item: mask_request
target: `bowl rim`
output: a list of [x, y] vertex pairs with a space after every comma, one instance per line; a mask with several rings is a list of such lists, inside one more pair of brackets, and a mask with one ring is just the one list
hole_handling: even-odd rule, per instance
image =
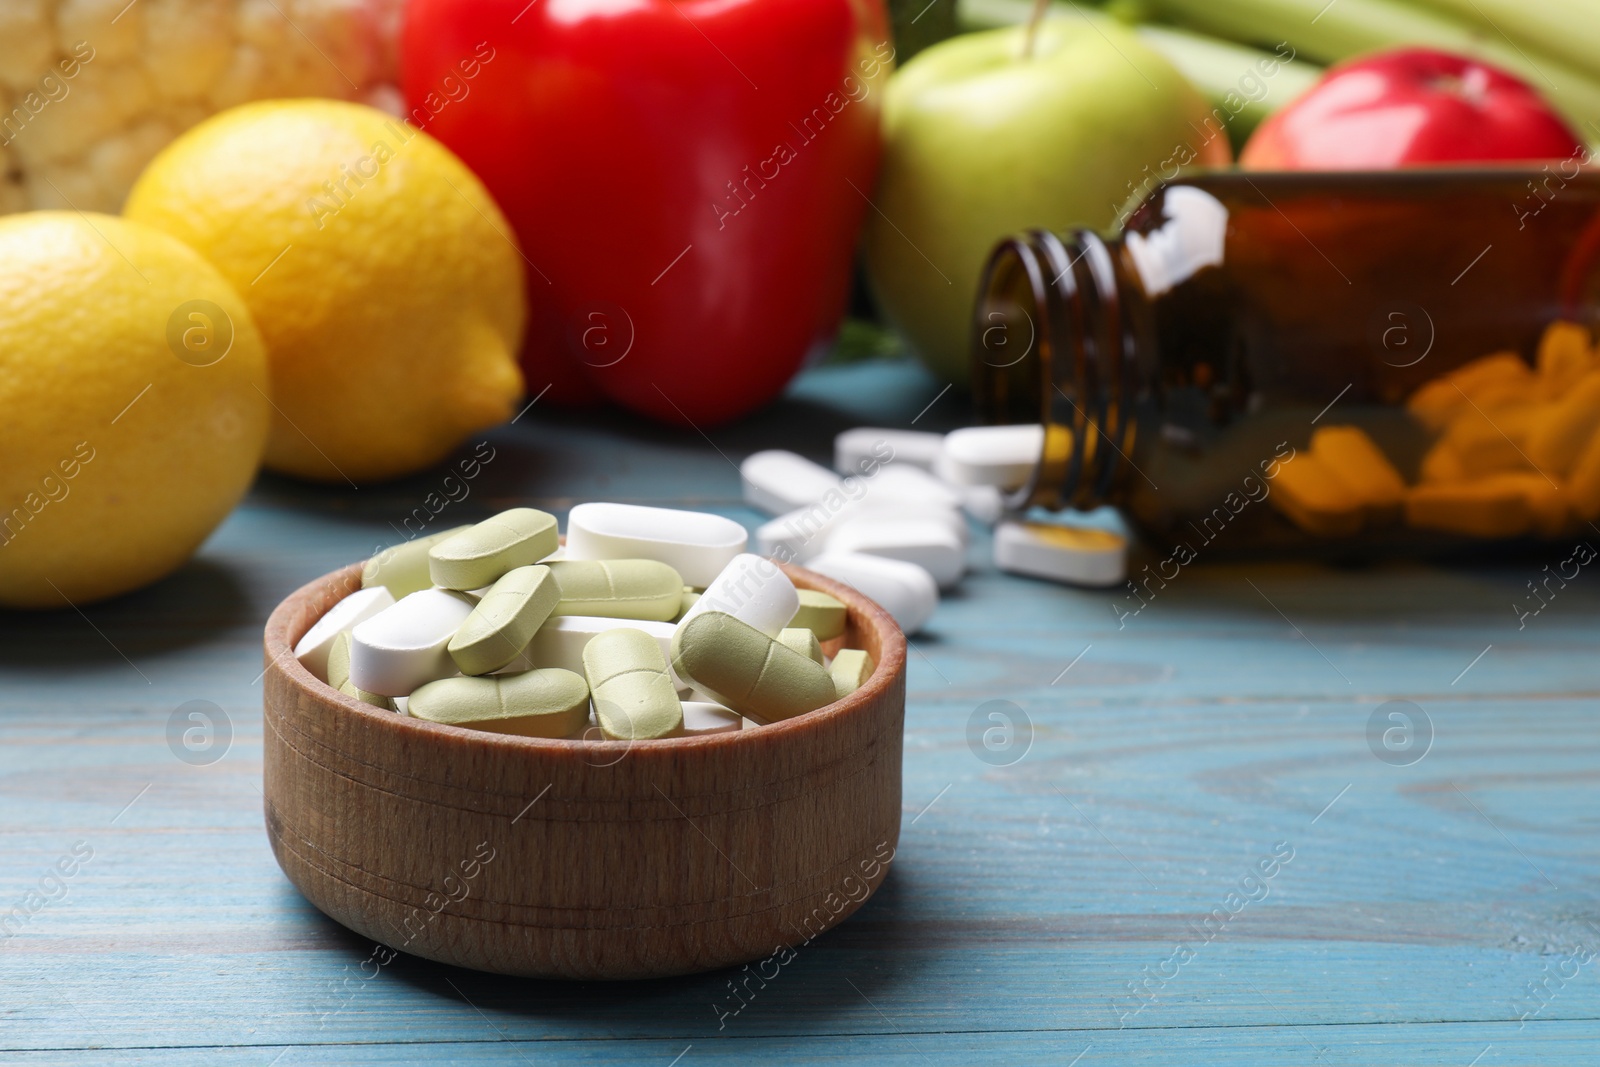
[[[359, 578], [366, 561], [355, 562], [309, 581], [278, 602], [269, 616], [263, 632], [265, 673], [276, 675], [311, 699], [337, 704], [373, 728], [445, 743], [477, 743], [508, 753], [620, 753], [618, 760], [635, 748], [657, 752], [708, 751], [762, 743], [762, 739], [779, 739], [782, 733], [815, 730], [840, 719], [864, 713], [864, 709], [886, 693], [904, 673], [908, 639], [887, 611], [853, 587], [797, 565], [774, 561], [797, 586], [826, 593], [843, 602], [849, 612], [860, 614], [860, 625], [876, 633], [880, 648], [871, 676], [853, 692], [818, 709], [755, 729], [683, 737], [631, 740], [591, 740], [579, 738], [544, 738], [479, 730], [419, 719], [371, 706], [337, 690], [312, 674], [293, 654], [293, 647], [305, 633], [291, 634], [291, 619], [307, 601], [328, 600], [320, 612], [307, 618], [306, 631], [343, 597], [329, 601], [334, 586]], [[610, 766], [614, 761], [593, 762], [596, 767]]]

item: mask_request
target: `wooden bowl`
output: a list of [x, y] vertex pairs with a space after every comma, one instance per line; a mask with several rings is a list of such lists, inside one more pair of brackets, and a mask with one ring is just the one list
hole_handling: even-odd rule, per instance
[[286, 875], [316, 907], [346, 927], [391, 948], [458, 966], [514, 975], [584, 979], [630, 979], [691, 973], [754, 961], [808, 941], [852, 914], [881, 883], [899, 840], [906, 640], [887, 612], [849, 587], [796, 567], [784, 567], [797, 586], [827, 592], [848, 605], [847, 633], [831, 645], [866, 649], [877, 665], [868, 683], [845, 699], [789, 721], [736, 733], [640, 742], [548, 740], [495, 734], [430, 723], [365, 705], [320, 682], [293, 657], [292, 647], [326, 609], [359, 587], [359, 563], [307, 584], [276, 607], [265, 628], [265, 822], [275, 856]]

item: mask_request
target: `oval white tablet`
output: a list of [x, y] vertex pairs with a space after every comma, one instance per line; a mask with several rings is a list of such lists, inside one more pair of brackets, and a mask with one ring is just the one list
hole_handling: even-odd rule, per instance
[[1125, 580], [1128, 540], [1110, 530], [1008, 521], [996, 528], [994, 542], [995, 564], [1001, 570], [1070, 584], [1101, 587], [1118, 585]]
[[447, 649], [449, 641], [476, 605], [470, 597], [440, 589], [426, 589], [411, 594], [351, 629], [350, 681], [363, 690], [388, 697], [407, 696], [422, 684], [458, 673]]
[[805, 564], [808, 568], [854, 588], [883, 607], [906, 633], [916, 633], [929, 621], [938, 605], [938, 587], [933, 577], [923, 567], [897, 560], [863, 554], [826, 552]]
[[992, 527], [997, 524], [1004, 515], [1006, 510], [1004, 496], [999, 488], [991, 486], [967, 486], [957, 488], [963, 499], [962, 507], [966, 514], [985, 526]]
[[960, 491], [917, 467], [894, 464], [883, 467], [876, 475], [863, 480], [867, 486], [862, 498], [873, 506], [881, 506], [893, 501], [909, 501], [928, 506], [937, 506], [952, 510], [959, 509], [964, 502]]
[[698, 736], [721, 733], [737, 732], [741, 729], [743, 721], [739, 714], [713, 702], [695, 701], [682, 701], [683, 717], [683, 736]]
[[701, 587], [709, 585], [729, 562], [747, 548], [748, 536], [741, 524], [721, 516], [706, 513], [614, 503], [587, 503], [574, 506], [569, 514], [565, 558], [574, 560], [651, 559], [666, 563], [678, 571], [686, 585]]
[[780, 515], [799, 507], [821, 501], [831, 493], [837, 494], [841, 488], [841, 479], [833, 472], [795, 453], [781, 450], [766, 450], [747, 456], [739, 466], [745, 502], [772, 515]]
[[[598, 633], [617, 628], [638, 629], [656, 638], [670, 667], [670, 647], [675, 628], [674, 623], [592, 616], [553, 616], [542, 624], [521, 655], [528, 669], [556, 667], [584, 675], [583, 650], [589, 640]], [[687, 691], [688, 685], [674, 676], [675, 685], [681, 691]]]
[[705, 611], [719, 611], [730, 615], [774, 639], [799, 609], [799, 597], [794, 585], [773, 560], [747, 552], [736, 557], [702, 593], [697, 601], [676, 623], [678, 628]]
[[827, 539], [827, 552], [862, 553], [916, 564], [931, 574], [941, 590], [957, 584], [965, 571], [965, 551], [962, 541], [952, 533], [947, 523], [935, 518], [895, 517], [889, 512], [867, 513], [857, 515], [837, 525]]
[[840, 475], [866, 475], [879, 465], [890, 462], [915, 466], [931, 472], [943, 446], [943, 435], [939, 433], [871, 427], [859, 427], [839, 433], [835, 438], [834, 468]]
[[337, 636], [394, 604], [395, 599], [387, 588], [380, 584], [357, 591], [342, 599], [318, 619], [295, 646], [294, 656], [320, 680], [327, 682], [328, 652]]
[[945, 437], [943, 454], [936, 469], [941, 477], [960, 485], [984, 485], [1013, 490], [1025, 485], [1042, 455], [1045, 429], [1037, 424], [1012, 425], [971, 427], [954, 431]]

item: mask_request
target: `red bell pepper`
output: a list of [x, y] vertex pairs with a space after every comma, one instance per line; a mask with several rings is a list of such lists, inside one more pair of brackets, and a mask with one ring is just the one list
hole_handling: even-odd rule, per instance
[[410, 0], [403, 37], [403, 87], [410, 119], [456, 152], [484, 180], [511, 222], [528, 264], [530, 324], [523, 362], [531, 395], [551, 384], [550, 400], [572, 402], [603, 396], [663, 421], [708, 426], [740, 416], [771, 400], [836, 329], [844, 308], [855, 245], [878, 165], [880, 97], [894, 57], [882, 0]]
[[1561, 117], [1524, 81], [1498, 68], [1460, 55], [1422, 48], [1405, 48], [1376, 54], [1332, 67], [1316, 85], [1263, 122], [1246, 144], [1239, 161], [1246, 169], [1385, 169], [1418, 164], [1476, 161], [1507, 161], [1568, 157], [1583, 150], [1580, 141]]

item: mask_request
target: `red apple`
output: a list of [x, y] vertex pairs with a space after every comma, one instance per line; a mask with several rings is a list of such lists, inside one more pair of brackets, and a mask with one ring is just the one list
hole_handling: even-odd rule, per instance
[[1451, 162], [1527, 160], [1573, 156], [1583, 148], [1573, 131], [1530, 85], [1505, 71], [1465, 56], [1422, 48], [1405, 48], [1374, 54], [1330, 68], [1314, 87], [1262, 123], [1239, 156], [1243, 168], [1259, 170], [1366, 170]]

